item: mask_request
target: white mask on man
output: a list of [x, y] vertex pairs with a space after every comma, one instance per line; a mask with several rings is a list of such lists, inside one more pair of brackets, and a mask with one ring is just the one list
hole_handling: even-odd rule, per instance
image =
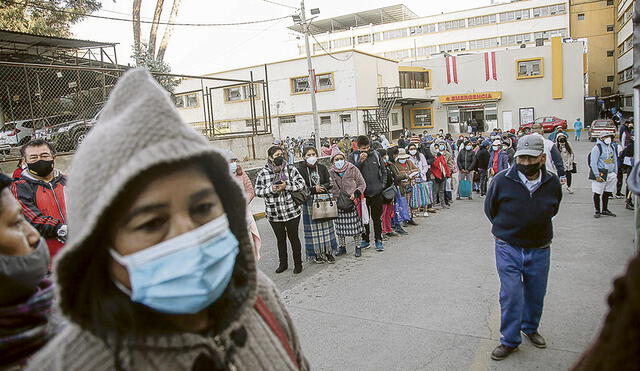
[[612, 143], [612, 139], [609, 137], [608, 137], [604, 139], [604, 143], [607, 145], [610, 145]]

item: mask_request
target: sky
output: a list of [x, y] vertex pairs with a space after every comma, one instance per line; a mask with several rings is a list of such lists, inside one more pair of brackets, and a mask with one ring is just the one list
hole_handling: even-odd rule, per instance
[[[271, 22], [247, 25], [208, 27], [175, 27], [164, 59], [171, 66], [172, 72], [180, 74], [198, 75], [286, 59], [298, 56], [296, 33], [286, 28], [294, 23], [290, 16], [285, 19]], [[240, 0], [232, 1], [210, 0], [183, 0], [176, 22], [187, 23], [229, 23], [260, 20], [282, 17], [293, 14], [296, 10], [262, 0]], [[305, 0], [306, 9], [320, 8], [320, 19], [402, 3], [419, 16], [424, 16], [489, 5], [491, 0], [365, 0]], [[87, 18], [72, 27], [73, 36], [79, 39], [117, 43], [117, 57], [120, 64], [131, 63], [132, 26], [130, 22]], [[102, 0], [102, 10], [93, 14], [121, 18], [131, 18], [132, 0]], [[151, 20], [156, 0], [143, 0], [141, 14], [142, 20]], [[161, 20], [167, 22], [173, 0], [165, 0]], [[296, 0], [272, 0], [298, 9], [300, 2]], [[148, 40], [150, 24], [142, 24], [142, 40]], [[160, 26], [157, 39], [159, 45], [165, 26]]]

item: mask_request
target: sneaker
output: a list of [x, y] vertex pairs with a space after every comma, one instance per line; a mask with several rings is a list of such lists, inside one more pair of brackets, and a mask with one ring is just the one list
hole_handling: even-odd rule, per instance
[[400, 229], [396, 229], [396, 233], [399, 235], [408, 235], [408, 232], [405, 230], [401, 228]]
[[375, 243], [376, 247], [376, 251], [380, 252], [385, 250], [384, 249], [383, 242], [380, 240], [376, 240]]
[[418, 223], [417, 223], [412, 219], [407, 222], [409, 224], [407, 225], [418, 226]]
[[433, 208], [429, 208], [428, 207], [427, 212], [435, 214], [436, 213], [438, 212]]
[[330, 253], [326, 253], [325, 256], [326, 254], [326, 259], [329, 264], [331, 264], [335, 263], [335, 259], [333, 255]]
[[361, 248], [359, 247], [355, 247], [355, 252], [354, 256], [357, 257], [361, 257]]
[[596, 211], [594, 215], [594, 218], [599, 218], [601, 217], [601, 213], [597, 211]]
[[614, 197], [617, 199], [621, 199], [624, 198], [624, 195], [620, 193], [616, 193]]
[[603, 210], [601, 213], [601, 215], [606, 216], [616, 217], [616, 214], [615, 214], [608, 210]]
[[567, 190], [569, 194], [573, 194], [575, 192], [569, 187], [567, 187]]
[[634, 211], [632, 210], [634, 210], [634, 206], [631, 204], [626, 204], [625, 207], [628, 210]]
[[345, 255], [347, 252], [346, 247], [344, 246], [340, 246], [342, 247], [339, 247], [337, 252], [336, 255], [337, 256]]
[[523, 335], [528, 338], [535, 347], [543, 349], [547, 347], [545, 339], [537, 332], [531, 334], [527, 334], [523, 332], [522, 333]]
[[428, 217], [429, 215], [429, 214], [426, 210], [423, 214], [423, 217]]
[[364, 248], [366, 249], [370, 247], [370, 242], [368, 241], [361, 241], [359, 248], [361, 249]]
[[316, 254], [316, 256], [314, 258], [314, 262], [317, 264], [323, 264], [325, 262], [322, 256], [318, 254]]
[[289, 267], [285, 264], [280, 264], [278, 268], [276, 269], [275, 273], [277, 273], [278, 274], [283, 272], [287, 270], [288, 268]]
[[303, 269], [302, 266], [303, 265], [297, 265], [294, 267], [293, 274], [297, 274], [301, 273]]
[[493, 350], [491, 354], [491, 358], [494, 360], [499, 361], [504, 359], [510, 355], [512, 353], [518, 350], [518, 347], [511, 347], [501, 344]]
[[382, 236], [382, 240], [384, 241], [388, 241], [389, 238], [388, 238], [386, 234], [383, 233]]
[[395, 232], [391, 231], [391, 232], [386, 233], [386, 236], [391, 237], [396, 237], [399, 235]]

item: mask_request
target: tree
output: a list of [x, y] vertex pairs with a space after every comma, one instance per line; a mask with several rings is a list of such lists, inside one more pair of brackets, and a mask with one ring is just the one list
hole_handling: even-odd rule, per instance
[[74, 0], [62, 1], [38, 0], [22, 1], [21, 3], [13, 2], [7, 2], [0, 0], [0, 29], [56, 37], [71, 37], [72, 34], [70, 30], [73, 25], [84, 19], [86, 14], [90, 14], [102, 8], [100, 0]]
[[[163, 36], [157, 55], [157, 59], [162, 60], [164, 59], [164, 57], [174, 26], [170, 24], [165, 29]], [[170, 14], [169, 23], [174, 23], [177, 16], [180, 5], [182, 0], [174, 0], [173, 3], [172, 10]]]
[[[147, 54], [154, 60], [159, 61], [163, 61], [174, 26], [170, 24], [175, 22], [181, 4], [181, 0], [173, 0], [172, 7], [168, 23], [171, 23], [165, 26], [163, 37], [160, 45], [157, 51], [156, 50], [158, 29], [164, 4], [164, 0], [156, 0], [153, 18], [151, 25], [147, 49]], [[134, 0], [132, 10], [133, 27], [134, 49], [134, 55], [144, 55], [140, 49], [142, 44], [141, 39], [141, 26], [140, 17], [142, 0]]]
[[176, 87], [180, 84], [180, 79], [172, 76], [161, 75], [172, 72], [170, 66], [165, 62], [157, 59], [151, 54], [149, 49], [146, 44], [141, 42], [139, 48], [133, 47], [133, 52], [132, 57], [136, 62], [136, 67], [142, 67], [147, 69], [152, 72], [155, 79], [167, 90], [172, 93]]

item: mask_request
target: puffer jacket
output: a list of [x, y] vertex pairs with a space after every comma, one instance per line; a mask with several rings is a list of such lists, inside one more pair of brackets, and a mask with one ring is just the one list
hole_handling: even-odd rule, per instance
[[471, 150], [462, 149], [459, 153], [457, 159], [457, 163], [459, 171], [460, 170], [472, 171], [476, 169], [476, 154]]

